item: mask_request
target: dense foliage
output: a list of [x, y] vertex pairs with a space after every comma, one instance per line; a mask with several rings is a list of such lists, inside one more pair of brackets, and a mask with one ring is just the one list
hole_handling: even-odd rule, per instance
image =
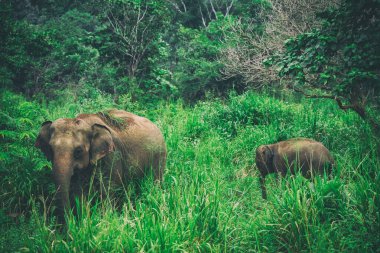
[[[43, 105], [33, 104], [12, 93], [6, 92], [2, 97], [2, 104], [12, 105], [5, 111], [19, 122], [15, 127], [9, 120], [8, 128], [21, 133], [28, 130], [34, 134], [44, 118], [71, 117], [81, 112], [113, 107], [124, 109], [134, 106], [134, 112], [152, 119], [163, 130], [169, 150], [167, 170], [162, 185], [156, 185], [149, 179], [144, 182], [141, 196], [134, 200], [128, 190], [123, 196], [125, 204], [121, 210], [109, 203], [84, 204], [78, 216], [69, 216], [67, 232], [61, 232], [54, 222], [52, 197], [55, 191], [43, 166], [44, 160], [31, 143], [32, 134], [16, 139], [10, 134], [3, 134], [2, 153], [2, 175], [0, 179], [2, 211], [0, 215], [0, 248], [2, 252], [19, 250], [44, 252], [85, 251], [135, 252], [140, 251], [236, 251], [240, 252], [255, 251], [340, 251], [376, 251], [379, 244], [380, 175], [378, 169], [380, 161], [376, 155], [376, 142], [372, 137], [368, 126], [363, 126], [357, 114], [340, 112], [335, 104], [303, 100], [296, 103], [289, 96], [285, 101], [263, 94], [249, 92], [239, 96], [231, 94], [227, 103], [217, 99], [199, 103], [190, 108], [179, 102], [160, 104], [156, 108], [146, 109], [143, 105], [127, 103], [115, 104], [110, 96], [103, 96], [75, 103]], [[338, 165], [331, 180], [319, 177], [314, 180], [314, 188], [310, 188], [309, 181], [301, 176], [287, 177], [279, 182], [273, 176], [268, 179], [268, 202], [262, 199], [258, 180], [258, 172], [254, 166], [254, 150], [259, 145], [298, 136], [310, 137], [322, 142], [331, 150]], [[30, 153], [21, 155], [16, 150]]]
[[149, 100], [181, 96], [187, 99], [198, 99], [204, 97], [207, 90], [225, 94], [235, 83], [221, 81], [220, 69], [224, 66], [216, 60], [223, 45], [224, 32], [228, 29], [228, 24], [239, 15], [247, 18], [260, 8], [262, 1], [235, 3], [231, 1], [212, 1], [207, 4], [200, 2], [134, 0], [112, 1], [98, 1], [88, 2], [67, 1], [65, 5], [57, 1], [1, 1], [0, 56], [1, 61], [0, 74], [2, 85], [24, 93], [30, 96], [39, 96], [54, 98], [65, 88], [75, 90], [77, 95], [84, 95], [95, 88], [113, 94], [116, 101], [120, 94], [130, 94], [134, 100]]
[[[378, 0], [99, 0], [92, 1], [53, 0], [2, 0], [0, 7], [0, 252], [303, 252], [377, 252], [380, 246], [380, 186], [379, 131], [380, 17]], [[116, 205], [112, 199], [99, 200], [96, 195], [90, 195], [91, 202], [77, 203], [77, 214], [67, 214], [67, 225], [64, 229], [56, 222], [54, 197], [57, 191], [51, 177], [51, 164], [33, 144], [42, 122], [105, 110], [111, 108], [123, 109], [151, 119], [164, 133], [168, 151], [167, 167], [161, 185], [148, 178], [142, 182], [141, 193], [137, 195], [132, 183], [120, 195], [122, 206]], [[332, 178], [320, 177], [310, 180], [298, 175], [277, 179], [268, 176], [268, 201], [261, 198], [254, 152], [257, 146], [301, 136], [319, 140], [331, 151], [336, 163]]]
[[[344, 1], [339, 8], [321, 13], [324, 22], [321, 28], [297, 36], [286, 41], [285, 53], [276, 60], [281, 75], [290, 75], [296, 82], [293, 88], [309, 97], [335, 99], [342, 110], [352, 109], [364, 119], [370, 122], [376, 131], [380, 131], [379, 111], [380, 81], [380, 2], [376, 0], [367, 1]], [[270, 65], [272, 59], [265, 62]]]

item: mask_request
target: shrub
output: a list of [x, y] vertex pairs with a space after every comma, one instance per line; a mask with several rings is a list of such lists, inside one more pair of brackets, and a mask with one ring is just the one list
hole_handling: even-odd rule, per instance
[[3, 208], [8, 212], [19, 213], [31, 208], [31, 199], [51, 192], [52, 187], [49, 182], [47, 175], [50, 165], [42, 155], [33, 147], [37, 132], [40, 124], [46, 116], [46, 111], [41, 108], [41, 106], [36, 103], [26, 101], [22, 96], [6, 91], [1, 93], [0, 105], [4, 108], [0, 115], [0, 122], [1, 128], [0, 135], [1, 139], [0, 164], [0, 188], [2, 193], [0, 196], [0, 202]]

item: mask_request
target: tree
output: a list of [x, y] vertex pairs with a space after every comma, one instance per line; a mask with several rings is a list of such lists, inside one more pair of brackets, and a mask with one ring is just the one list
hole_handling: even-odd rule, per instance
[[142, 1], [128, 0], [122, 1], [111, 1], [105, 13], [112, 32], [116, 37], [119, 51], [123, 57], [122, 61], [127, 65], [126, 74], [132, 79], [136, 77], [138, 71], [142, 69], [141, 63], [147, 58], [147, 54], [149, 50], [160, 37], [169, 21], [168, 16], [168, 10], [165, 3], [161, 1], [145, 0]]
[[179, 87], [180, 94], [188, 101], [193, 101], [204, 98], [208, 90], [219, 95], [226, 94], [227, 91], [233, 87], [234, 83], [229, 80], [222, 80], [220, 71], [223, 66], [218, 60], [217, 57], [223, 46], [224, 33], [228, 33], [231, 16], [223, 19], [221, 15], [220, 18], [209, 23], [207, 27], [203, 29], [199, 29], [187, 28], [182, 26], [179, 31], [180, 41], [177, 53], [178, 57], [178, 62], [175, 69], [174, 78]]
[[177, 19], [181, 19], [181, 24], [187, 27], [195, 28], [202, 27], [207, 27], [210, 22], [219, 18], [228, 16], [234, 8], [238, 1], [232, 0], [171, 0], [167, 0], [169, 4], [173, 7], [175, 11], [178, 15]]
[[49, 53], [49, 46], [42, 31], [39, 30], [37, 26], [30, 24], [24, 20], [19, 20], [14, 17], [21, 13], [17, 11], [14, 3], [9, 1], [0, 1], [0, 83], [1, 87], [11, 87], [16, 90], [21, 91], [30, 96], [33, 92], [33, 82], [36, 77], [37, 60]]
[[277, 65], [280, 76], [290, 77], [294, 82], [289, 82], [289, 87], [309, 98], [325, 98], [335, 100], [340, 108], [344, 110], [353, 110], [364, 120], [370, 123], [375, 133], [379, 133], [380, 127], [379, 121], [380, 85], [380, 0], [345, 0], [338, 8], [324, 12], [320, 15], [324, 22], [322, 27], [311, 32], [303, 33], [286, 41], [284, 52], [268, 59], [265, 63]]
[[247, 85], [256, 88], [260, 87], [269, 83], [274, 84], [279, 82], [279, 78], [275, 68], [271, 68], [263, 66], [263, 61], [277, 52], [282, 52], [284, 48], [284, 40], [315, 28], [319, 27], [321, 22], [316, 17], [316, 13], [320, 12], [329, 7], [337, 5], [338, 0], [269, 0], [265, 1], [255, 1], [256, 5], [251, 6], [251, 15], [242, 15], [231, 24], [231, 28], [232, 32], [227, 35], [225, 42], [227, 45], [222, 51], [219, 57], [224, 66], [222, 70], [224, 78], [239, 78]]

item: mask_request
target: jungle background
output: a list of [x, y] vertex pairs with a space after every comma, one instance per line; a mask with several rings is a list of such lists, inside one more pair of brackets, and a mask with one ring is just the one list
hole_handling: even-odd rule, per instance
[[[0, 252], [336, 252], [378, 252], [380, 247], [379, 97], [380, 81], [380, 0], [99, 0], [87, 1], [65, 0], [0, 0]], [[78, 203], [79, 214], [67, 216], [67, 227], [63, 229], [57, 225], [53, 213], [55, 188], [50, 176], [51, 165], [33, 145], [42, 121], [102, 111], [110, 108], [119, 108], [147, 117], [156, 123], [165, 135], [168, 151], [168, 162], [163, 182], [155, 185], [149, 177], [142, 184], [142, 193], [136, 198], [131, 188], [125, 190], [123, 208], [116, 208], [111, 201]], [[270, 176], [267, 181], [268, 201], [262, 200], [253, 151], [260, 145], [301, 136], [321, 141], [333, 154], [336, 164], [332, 179], [318, 177], [313, 180], [314, 187], [310, 187], [310, 181], [298, 175], [277, 180]]]

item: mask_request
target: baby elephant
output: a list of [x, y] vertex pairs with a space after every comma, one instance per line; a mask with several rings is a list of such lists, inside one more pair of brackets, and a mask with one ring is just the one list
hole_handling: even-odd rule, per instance
[[269, 145], [265, 145], [259, 146], [256, 150], [256, 164], [261, 174], [260, 179], [260, 183], [262, 191], [262, 196], [265, 200], [266, 198], [265, 176], [270, 173], [280, 173], [281, 176], [285, 176], [289, 168], [292, 174], [299, 170], [305, 178], [309, 178], [316, 174], [323, 174], [325, 168], [327, 174], [330, 174], [334, 161], [328, 149], [321, 143], [311, 139], [301, 138], [295, 138]]

